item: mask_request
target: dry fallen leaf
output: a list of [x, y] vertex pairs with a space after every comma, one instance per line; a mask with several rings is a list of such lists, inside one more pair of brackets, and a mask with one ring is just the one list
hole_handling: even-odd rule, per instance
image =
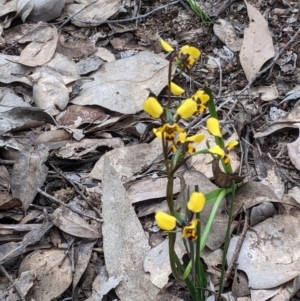
[[59, 17], [62, 11], [65, 6], [66, 0], [19, 0], [17, 6], [17, 13], [20, 15], [23, 22], [28, 18], [30, 20], [35, 22], [39, 22], [41, 21], [46, 22], [50, 21]]
[[168, 65], [168, 61], [153, 53], [147, 51], [143, 51], [131, 57], [124, 59], [118, 60], [114, 62], [102, 64], [99, 70], [90, 74], [94, 78], [94, 82], [84, 82], [81, 93], [71, 101], [74, 104], [83, 106], [88, 105], [97, 105], [115, 112], [126, 114], [134, 114], [142, 110], [143, 103], [149, 94], [147, 89], [151, 89], [152, 93], [159, 94], [167, 83]]
[[[296, 141], [295, 141], [291, 143], [287, 143], [287, 148], [290, 159], [294, 166], [299, 170], [300, 170], [300, 134], [298, 138]], [[300, 123], [293, 124], [299, 127], [299, 131], [300, 129]]]
[[93, 227], [87, 222], [77, 214], [67, 208], [63, 207], [58, 207], [50, 216], [52, 221], [58, 228], [67, 233], [74, 236], [79, 237], [90, 239], [95, 239], [101, 237], [101, 233]]
[[50, 61], [54, 54], [57, 46], [58, 36], [57, 30], [55, 26], [51, 25], [47, 26], [43, 25], [34, 29], [35, 36], [33, 41], [23, 49], [19, 58], [18, 61], [20, 64], [31, 67], [41, 66]]
[[247, 80], [249, 81], [258, 73], [265, 62], [274, 57], [275, 53], [272, 38], [270, 34], [267, 21], [265, 19], [259, 11], [244, 0], [246, 5], [249, 18], [249, 27], [245, 29], [244, 34], [240, 56], [240, 60], [241, 64], [246, 76]]
[[83, 0], [79, 1], [76, 1], [76, 3], [72, 3], [67, 5], [66, 6], [61, 17], [62, 18], [74, 15], [80, 11], [80, 12], [76, 17], [71, 19], [71, 22], [77, 26], [82, 27], [97, 26], [101, 24], [107, 20], [107, 19], [118, 11], [120, 7], [120, 0], [104, 0], [98, 1], [91, 5], [87, 7], [85, 7], [93, 1], [89, 0]]
[[267, 136], [275, 132], [282, 131], [288, 129], [294, 128], [298, 128], [297, 123], [300, 123], [300, 106], [296, 106], [298, 107], [295, 107], [285, 116], [276, 120], [275, 122], [268, 124], [264, 127], [258, 132], [254, 135], [254, 138], [259, 138]]
[[26, 256], [21, 263], [19, 269], [19, 275], [26, 271], [34, 271], [36, 275], [36, 280], [35, 278], [33, 288], [27, 295], [28, 300], [43, 301], [49, 301], [54, 299], [61, 295], [70, 285], [72, 281], [72, 273], [71, 262], [69, 258], [65, 256], [65, 250], [39, 250], [34, 252], [33, 252]]
[[214, 32], [218, 37], [230, 50], [235, 51], [239, 51], [241, 48], [242, 40], [238, 37], [237, 36], [234, 28], [232, 24], [229, 22], [223, 19], [219, 19], [214, 23], [213, 28]]
[[30, 79], [32, 80], [33, 84], [33, 99], [36, 105], [40, 108], [46, 110], [49, 114], [53, 115], [57, 115], [60, 111], [57, 109], [63, 110], [67, 106], [69, 99], [69, 93], [68, 89], [65, 85], [62, 75], [53, 69], [46, 66], [44, 66], [36, 70], [35, 74], [30, 75]]
[[115, 149], [110, 151], [103, 155], [95, 165], [92, 171], [88, 176], [98, 180], [102, 180], [104, 173], [104, 161], [107, 156], [110, 160], [111, 164], [119, 175], [122, 181], [127, 181], [136, 173], [140, 172], [145, 165], [151, 163], [161, 152], [161, 142], [159, 139], [155, 139], [154, 141], [149, 144], [143, 144], [133, 145], [126, 147]]
[[[289, 215], [279, 215], [267, 219], [261, 223], [253, 227], [255, 233], [248, 231], [244, 241], [237, 261], [238, 269], [242, 270], [247, 274], [249, 282], [249, 287], [256, 289], [269, 289], [283, 284], [299, 275], [300, 271], [299, 259], [300, 257], [300, 233], [298, 230], [300, 226], [299, 218]], [[239, 237], [236, 236], [231, 239], [226, 260], [230, 262], [237, 244]], [[276, 271], [276, 277], [274, 277], [274, 271]]]
[[149, 274], [145, 273], [143, 267], [143, 260], [150, 250], [147, 238], [128, 196], [120, 180], [118, 175], [107, 156], [104, 162], [102, 207], [103, 225], [103, 244], [106, 267], [110, 277], [115, 276], [122, 277], [121, 283], [117, 286], [116, 291], [119, 298], [123, 301], [131, 301], [135, 300], [144, 301], [150, 301], [154, 299], [158, 292], [158, 288], [149, 281]]

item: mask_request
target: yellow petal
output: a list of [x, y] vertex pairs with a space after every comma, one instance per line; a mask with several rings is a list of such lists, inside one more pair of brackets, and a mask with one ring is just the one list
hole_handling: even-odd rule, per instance
[[181, 143], [185, 143], [186, 141], [186, 132], [181, 132], [183, 133], [179, 133], [177, 141]]
[[238, 146], [238, 141], [234, 140], [232, 141], [227, 142], [226, 147], [228, 151], [229, 151], [235, 147], [237, 144]]
[[156, 219], [157, 224], [162, 230], [169, 231], [174, 229], [176, 225], [176, 219], [175, 217], [168, 214], [164, 212], [157, 212], [155, 216], [155, 221]]
[[190, 197], [189, 202], [188, 200], [187, 206], [189, 210], [195, 213], [201, 212], [203, 210], [205, 203], [206, 200], [204, 194], [202, 193], [197, 192], [193, 192]]
[[216, 145], [214, 146], [208, 150], [210, 153], [219, 155], [222, 158], [224, 158], [225, 154], [224, 150], [218, 145]]
[[160, 42], [163, 49], [164, 50], [167, 52], [173, 52], [174, 50], [174, 48], [165, 41], [161, 39]]
[[199, 143], [205, 138], [205, 135], [203, 134], [198, 134], [191, 136], [186, 139], [187, 141]]
[[185, 90], [181, 88], [181, 87], [176, 84], [172, 82], [170, 84], [170, 90], [173, 95], [182, 95], [185, 91]]
[[160, 129], [161, 128], [154, 128], [153, 131], [156, 136], [156, 137], [161, 139], [162, 137], [162, 133]]
[[180, 53], [179, 55], [183, 54], [187, 54], [191, 56], [195, 59], [198, 59], [200, 57], [201, 53], [199, 49], [195, 47], [187, 45], [185, 45], [180, 49]]
[[163, 112], [163, 108], [160, 104], [155, 97], [149, 97], [145, 102], [144, 101], [143, 110], [149, 114], [151, 116], [155, 118], [159, 118], [162, 114]]
[[206, 104], [210, 99], [210, 96], [202, 90], [198, 90], [192, 97], [193, 99], [197, 101], [198, 100], [200, 100], [202, 104]]
[[177, 110], [177, 114], [182, 118], [188, 118], [192, 116], [197, 110], [197, 105], [195, 101], [190, 98], [188, 98], [183, 102]]
[[220, 131], [220, 127], [218, 119], [212, 117], [207, 120], [207, 124], [206, 124], [209, 131], [213, 136], [222, 137], [222, 135]]

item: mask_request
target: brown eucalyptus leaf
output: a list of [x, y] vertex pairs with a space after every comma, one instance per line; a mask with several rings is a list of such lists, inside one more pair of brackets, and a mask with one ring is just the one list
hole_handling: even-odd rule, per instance
[[52, 25], [46, 26], [41, 26], [35, 29], [36, 35], [35, 39], [31, 43], [25, 47], [20, 56], [18, 60], [18, 63], [31, 67], [41, 66], [50, 61], [54, 54], [57, 46], [58, 36], [56, 27]]
[[104, 0], [98, 1], [87, 7], [85, 7], [93, 1], [89, 0], [82, 0], [80, 1], [76, 1], [76, 3], [72, 3], [67, 5], [61, 17], [66, 17], [74, 14], [80, 11], [80, 12], [76, 17], [71, 19], [71, 22], [77, 26], [82, 27], [97, 26], [101, 24], [107, 20], [107, 19], [118, 11], [120, 7], [120, 0]]
[[55, 299], [68, 289], [72, 281], [72, 273], [71, 262], [69, 258], [65, 256], [65, 250], [56, 250], [39, 250], [31, 253], [24, 258], [21, 263], [18, 271], [19, 275], [26, 271], [34, 271], [36, 275], [36, 279], [34, 281], [33, 288], [29, 292], [27, 296], [28, 300], [43, 301], [49, 301]]
[[[287, 143], [287, 147], [288, 153], [289, 156], [291, 161], [295, 167], [299, 170], [300, 170], [300, 156], [299, 158], [300, 152], [300, 134], [298, 138], [298, 139], [291, 143]], [[300, 123], [295, 123], [294, 125], [299, 127], [299, 131], [300, 129]]]
[[244, 36], [240, 53], [240, 61], [245, 74], [248, 81], [249, 81], [258, 73], [265, 62], [274, 57], [275, 53], [272, 38], [268, 27], [268, 23], [259, 11], [244, 0], [246, 5], [249, 18], [249, 27], [244, 30]]
[[33, 99], [36, 105], [40, 108], [46, 110], [49, 114], [55, 115], [59, 113], [58, 109], [63, 110], [67, 106], [69, 99], [69, 92], [67, 88], [64, 83], [62, 75], [51, 68], [44, 66], [38, 69], [34, 74], [30, 75], [30, 78], [33, 82]]
[[35, 22], [39, 22], [41, 21], [46, 22], [50, 21], [59, 17], [62, 11], [65, 6], [66, 0], [19, 0], [17, 6], [17, 12], [21, 17], [24, 23], [27, 18], [30, 20]]
[[[1, 54], [0, 52], [0, 64], [1, 68], [0, 77], [0, 82], [6, 84], [14, 82], [21, 82], [31, 86], [32, 84], [31, 82], [25, 74], [31, 70], [29, 67], [21, 65], [17, 63], [19, 57], [17, 56]], [[24, 74], [24, 76], [21, 75]]]
[[8, 192], [4, 191], [0, 191], [0, 210], [6, 210], [14, 208], [22, 207], [22, 202], [17, 198], [12, 198], [12, 197]]
[[52, 117], [41, 109], [33, 107], [24, 107], [19, 108], [17, 107], [5, 112], [0, 113], [0, 135], [12, 130], [21, 129], [28, 129], [40, 126], [48, 122], [54, 124], [55, 123]]
[[75, 255], [75, 272], [73, 278], [73, 293], [81, 277], [85, 271], [90, 260], [93, 248], [93, 247], [97, 241], [93, 240], [94, 241], [82, 241], [78, 247], [76, 248]]
[[46, 178], [48, 173], [48, 169], [44, 163], [48, 157], [48, 150], [42, 145], [31, 152], [30, 145], [23, 148], [13, 167], [11, 179], [11, 191], [14, 198], [18, 198], [22, 201], [23, 207], [25, 213], [37, 194], [37, 188], [40, 188], [43, 184]]
[[241, 48], [242, 40], [238, 37], [237, 36], [234, 28], [232, 24], [224, 19], [219, 19], [214, 23], [213, 28], [214, 32], [218, 37], [230, 50], [235, 51], [239, 51]]
[[10, 1], [4, 1], [5, 3], [1, 5], [0, 13], [0, 17], [1, 17], [13, 12], [16, 12], [17, 8], [17, 4], [18, 0], [14, 0]]
[[116, 291], [119, 298], [123, 301], [130, 301], [134, 300], [145, 301], [149, 301], [154, 299], [158, 292], [158, 288], [149, 281], [149, 274], [144, 272], [143, 263], [145, 257], [151, 249], [148, 244], [148, 240], [132, 206], [129, 198], [122, 184], [116, 171], [107, 156], [104, 162], [103, 184], [102, 211], [104, 223], [103, 224], [103, 244], [106, 267], [109, 276], [116, 275], [122, 277], [121, 283], [117, 286]]
[[214, 178], [215, 178], [214, 181], [216, 185], [222, 188], [227, 188], [231, 186], [234, 180], [235, 184], [240, 183], [244, 180], [245, 176], [240, 176], [236, 174], [230, 174], [222, 172], [219, 165], [219, 159], [214, 159], [212, 163], [212, 167]]
[[60, 207], [55, 210], [50, 216], [50, 218], [55, 225], [63, 231], [67, 233], [76, 237], [80, 237], [90, 239], [95, 239], [101, 237], [101, 233], [94, 228], [77, 214], [68, 209], [64, 207]]

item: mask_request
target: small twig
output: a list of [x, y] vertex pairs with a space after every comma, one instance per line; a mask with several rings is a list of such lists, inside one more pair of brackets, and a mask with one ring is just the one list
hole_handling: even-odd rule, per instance
[[84, 213], [79, 210], [72, 207], [62, 202], [56, 198], [43, 191], [39, 188], [38, 187], [37, 192], [38, 192], [52, 201], [56, 202], [57, 203], [62, 206], [63, 206], [76, 213], [91, 219], [95, 220], [99, 222], [103, 222], [104, 221], [100, 219], [89, 215]]
[[245, 214], [244, 226], [241, 234], [238, 241], [236, 248], [232, 257], [232, 259], [225, 274], [225, 275], [222, 288], [224, 285], [230, 276], [236, 264], [239, 254], [245, 238], [247, 231], [249, 227], [249, 214], [247, 210], [244, 210]]
[[80, 195], [87, 203], [98, 215], [100, 217], [101, 217], [101, 213], [99, 209], [93, 206], [86, 196], [84, 194], [75, 184], [72, 180], [68, 178], [57, 168], [52, 164], [50, 162], [50, 166], [60, 175], [67, 181], [71, 184], [76, 191], [76, 192], [80, 194]]
[[[141, 15], [134, 17], [125, 19], [115, 20], [107, 20], [104, 22], [102, 23], [109, 23], [107, 24], [114, 23], [119, 23], [133, 21], [143, 18], [144, 18], [152, 14], [157, 11], [161, 10], [169, 6], [176, 4], [180, 2], [180, 0], [175, 0], [177, 1], [174, 1], [165, 5], [158, 7], [147, 13], [143, 15]], [[93, 24], [99, 24], [99, 22], [86, 22], [79, 20], [76, 21], [92, 25]]]
[[21, 291], [18, 286], [7, 272], [3, 266], [4, 265], [0, 265], [0, 272], [7, 278], [14, 288], [18, 295], [21, 301], [26, 301]]
[[57, 31], [59, 30], [67, 23], [73, 18], [84, 10], [88, 8], [90, 6], [96, 3], [97, 2], [99, 1], [97, 0], [94, 1], [88, 4], [74, 14], [67, 18], [68, 19], [64, 21], [57, 29]]

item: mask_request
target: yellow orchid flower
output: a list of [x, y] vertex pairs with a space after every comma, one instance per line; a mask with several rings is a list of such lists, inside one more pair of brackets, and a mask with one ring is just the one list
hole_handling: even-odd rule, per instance
[[175, 217], [168, 214], [164, 212], [157, 212], [155, 215], [155, 219], [157, 224], [162, 230], [169, 231], [173, 230], [176, 226], [176, 219]]
[[219, 120], [213, 117], [212, 117], [207, 120], [207, 128], [212, 135], [215, 136], [220, 137], [221, 139], [222, 135], [220, 129]]
[[193, 135], [189, 137], [185, 137], [187, 136], [186, 132], [182, 132], [184, 133], [179, 133], [178, 137], [175, 143], [171, 146], [171, 150], [175, 153], [179, 147], [180, 148], [184, 151], [182, 152], [194, 153], [195, 151], [195, 147], [190, 143], [199, 143], [204, 139], [205, 135], [203, 134], [199, 134]]
[[186, 226], [183, 227], [181, 238], [183, 238], [187, 237], [188, 239], [193, 241], [197, 239], [197, 234], [195, 229], [197, 225], [200, 222], [197, 218], [196, 220], [192, 220], [190, 223], [190, 225]]
[[192, 99], [194, 99], [197, 103], [198, 101], [202, 104], [206, 104], [210, 99], [210, 97], [206, 92], [205, 94], [204, 90], [198, 90], [194, 95], [193, 93]]
[[182, 95], [185, 91], [185, 90], [181, 88], [181, 87], [176, 84], [172, 82], [170, 84], [170, 90], [173, 95]]
[[225, 151], [218, 145], [216, 145], [207, 150], [210, 152], [210, 153], [218, 155], [222, 158], [224, 158], [225, 154]]
[[164, 51], [169, 52], [173, 52], [174, 50], [174, 48], [172, 46], [162, 39], [160, 41], [162, 47]]
[[200, 57], [201, 53], [199, 49], [195, 47], [187, 45], [185, 45], [180, 49], [179, 53], [179, 57], [178, 61], [180, 65], [183, 65], [183, 67], [190, 68], [196, 61], [199, 57]]
[[155, 118], [159, 118], [162, 114], [163, 112], [163, 108], [155, 97], [150, 97], [144, 102], [143, 106], [143, 110], [149, 114], [151, 116]]
[[187, 206], [189, 210], [195, 213], [201, 212], [203, 210], [206, 200], [204, 194], [199, 192], [193, 192], [190, 197], [189, 202], [188, 200]]
[[193, 99], [189, 98], [187, 98], [179, 107], [177, 110], [177, 113], [180, 117], [185, 119], [190, 117], [195, 113], [197, 109], [197, 105], [195, 101]]
[[179, 127], [177, 123], [169, 124], [170, 123], [165, 123], [164, 125], [156, 129], [153, 129], [154, 134], [159, 138], [162, 138], [162, 133], [164, 133], [164, 138], [168, 141], [173, 141], [175, 137], [175, 134], [183, 133], [185, 131], [180, 127]]

